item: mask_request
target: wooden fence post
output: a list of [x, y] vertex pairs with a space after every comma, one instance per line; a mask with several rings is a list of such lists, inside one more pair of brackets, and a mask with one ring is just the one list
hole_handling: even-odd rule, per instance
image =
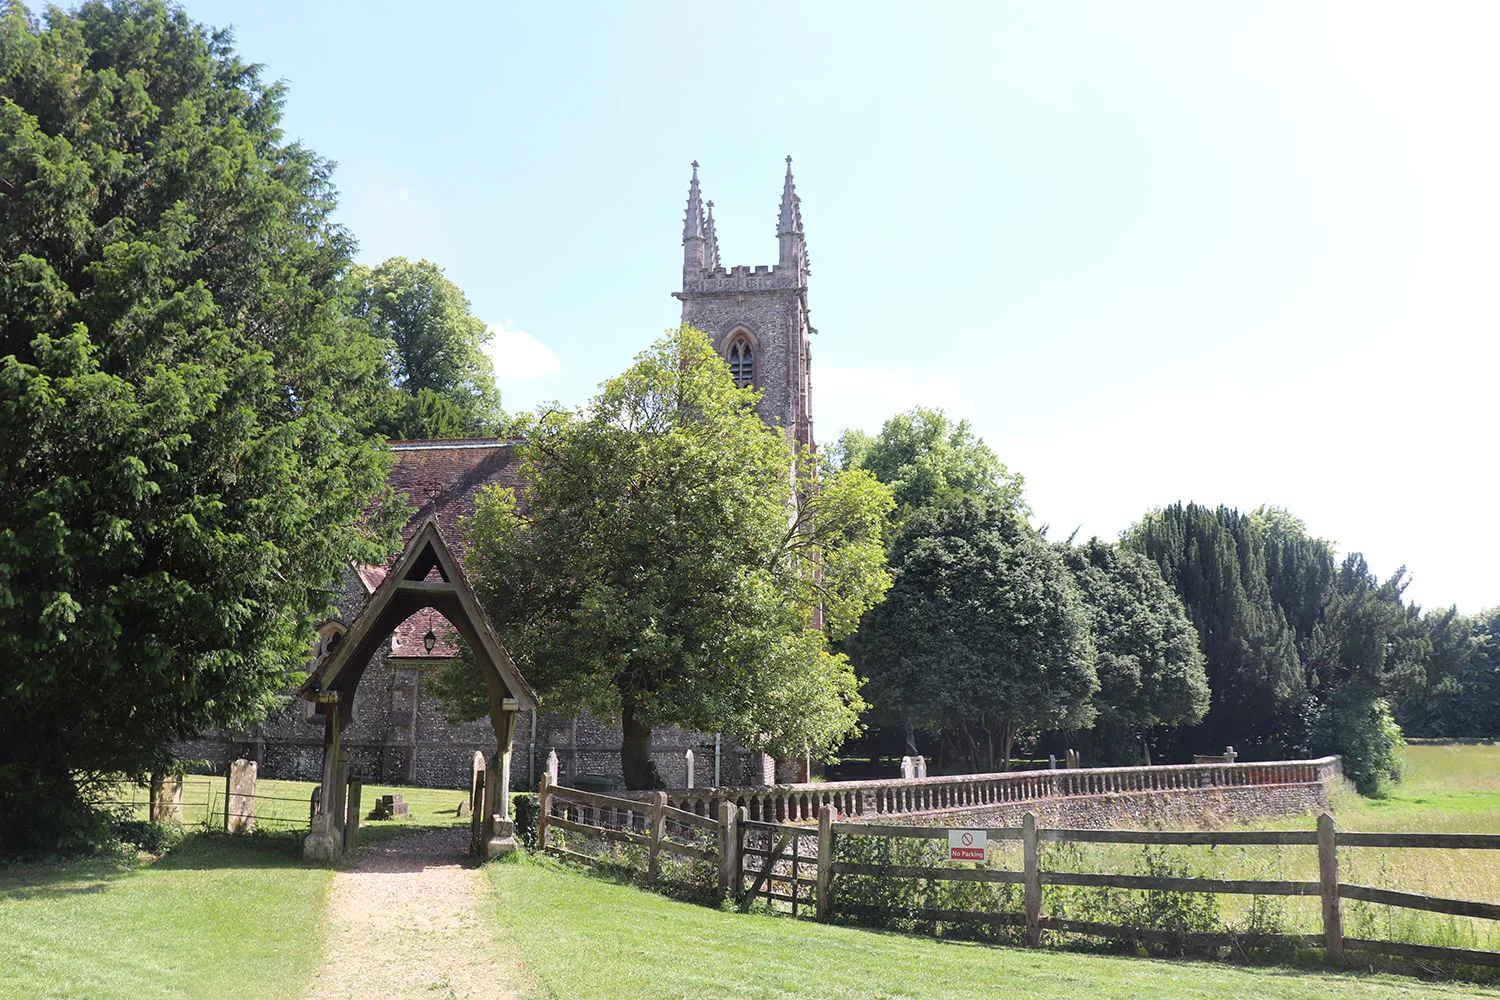
[[1343, 938], [1337, 855], [1336, 850], [1336, 826], [1332, 813], [1324, 812], [1317, 820], [1317, 832], [1325, 948], [1328, 954], [1334, 958], [1343, 954]]
[[1024, 862], [1024, 889], [1028, 946], [1035, 947], [1041, 944], [1041, 887], [1036, 816], [1034, 812], [1028, 812], [1023, 816], [1022, 831]]
[[539, 853], [545, 851], [547, 844], [548, 823], [550, 812], [550, 801], [551, 795], [549, 777], [548, 773], [544, 771], [540, 778], [539, 785], [539, 793], [537, 827], [537, 849]]
[[344, 835], [344, 852], [346, 857], [352, 857], [357, 853], [359, 846], [359, 826], [361, 815], [362, 779], [356, 775], [351, 775], [348, 780], [346, 804], [346, 815]]
[[719, 891], [727, 895], [737, 888], [735, 875], [738, 869], [739, 842], [738, 823], [738, 810], [729, 801], [720, 801], [718, 810], [720, 860], [719, 875]]
[[830, 914], [831, 869], [833, 853], [833, 838], [832, 823], [834, 808], [825, 802], [819, 812], [818, 823], [818, 840], [816, 914], [817, 920], [826, 921]]
[[749, 819], [748, 806], [738, 806], [737, 835], [733, 876], [733, 896], [738, 897], [742, 891], [744, 874], [744, 847]]
[[656, 791], [652, 796], [649, 815], [650, 829], [648, 876], [651, 881], [657, 879], [659, 872], [659, 861], [662, 841], [665, 837], [667, 794], [663, 791]]

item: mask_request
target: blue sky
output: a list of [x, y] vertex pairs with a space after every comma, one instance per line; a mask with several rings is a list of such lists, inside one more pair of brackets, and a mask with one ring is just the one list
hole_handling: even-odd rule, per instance
[[1471, 611], [1500, 602], [1496, 424], [1500, 339], [1500, 141], [1495, 133], [1500, 86], [1500, 6], [1278, 3], [922, 4], [328, 4], [187, 2], [196, 20], [235, 27], [241, 52], [290, 84], [287, 131], [338, 164], [341, 211], [371, 264], [394, 254], [437, 260], [497, 329], [497, 373], [511, 409], [551, 399], [577, 404], [676, 319], [688, 161], [698, 159], [727, 264], [771, 264], [784, 155], [792, 154], [813, 263], [814, 415], [820, 441], [921, 403], [964, 417], [1026, 481], [1038, 525], [1112, 538], [1147, 509], [1175, 501], [1285, 506], [1384, 574], [1408, 563], [1414, 600]]

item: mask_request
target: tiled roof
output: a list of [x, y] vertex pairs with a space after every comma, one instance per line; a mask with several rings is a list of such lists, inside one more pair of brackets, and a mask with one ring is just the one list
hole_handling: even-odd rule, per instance
[[[448, 441], [398, 441], [390, 443], [398, 461], [388, 479], [398, 494], [405, 494], [407, 506], [415, 508], [402, 532], [403, 543], [408, 542], [428, 518], [435, 517], [443, 536], [461, 561], [466, 547], [457, 523], [474, 511], [476, 492], [493, 482], [509, 487], [517, 486], [518, 446], [522, 442], [511, 439], [465, 439]], [[392, 658], [449, 657], [458, 651], [444, 639], [453, 629], [440, 614], [427, 608], [406, 621], [394, 631]], [[366, 588], [372, 591], [384, 577], [388, 567], [356, 567]], [[423, 639], [430, 627], [439, 640], [430, 654], [424, 648]]]

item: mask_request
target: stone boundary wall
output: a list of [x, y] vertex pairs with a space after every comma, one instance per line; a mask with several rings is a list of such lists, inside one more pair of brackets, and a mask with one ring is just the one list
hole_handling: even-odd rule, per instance
[[1343, 771], [1338, 756], [1313, 760], [1030, 771], [887, 780], [674, 790], [667, 793], [672, 806], [704, 816], [715, 816], [721, 801], [745, 807], [752, 821], [794, 823], [814, 821], [824, 808], [832, 808], [842, 819], [859, 822], [917, 821], [944, 816], [963, 816], [992, 825], [1013, 825], [1025, 811], [1035, 811], [1042, 822], [1057, 825], [1168, 822], [1210, 822], [1213, 813], [1242, 818], [1267, 818], [1298, 814], [1327, 805], [1333, 784]]

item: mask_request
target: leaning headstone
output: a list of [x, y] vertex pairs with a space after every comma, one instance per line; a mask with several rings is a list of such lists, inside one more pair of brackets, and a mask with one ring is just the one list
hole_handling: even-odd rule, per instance
[[158, 773], [152, 775], [150, 791], [150, 817], [152, 822], [164, 824], [182, 824], [182, 814], [183, 776], [179, 773], [170, 775]]
[[686, 788], [691, 789], [695, 788], [694, 757], [694, 750], [688, 749], [685, 754], [686, 768]]
[[257, 770], [257, 763], [239, 758], [230, 764], [226, 777], [225, 829], [229, 832], [252, 832], [255, 824], [254, 804]]
[[559, 776], [559, 763], [557, 754], [555, 749], [549, 751], [546, 763], [546, 771], [550, 785], [557, 785]]
[[1057, 769], [1057, 759], [1055, 754], [1049, 754], [1049, 768], [1054, 770]]
[[470, 815], [471, 811], [469, 799], [464, 797], [458, 803], [456, 811], [456, 817], [462, 818]]

